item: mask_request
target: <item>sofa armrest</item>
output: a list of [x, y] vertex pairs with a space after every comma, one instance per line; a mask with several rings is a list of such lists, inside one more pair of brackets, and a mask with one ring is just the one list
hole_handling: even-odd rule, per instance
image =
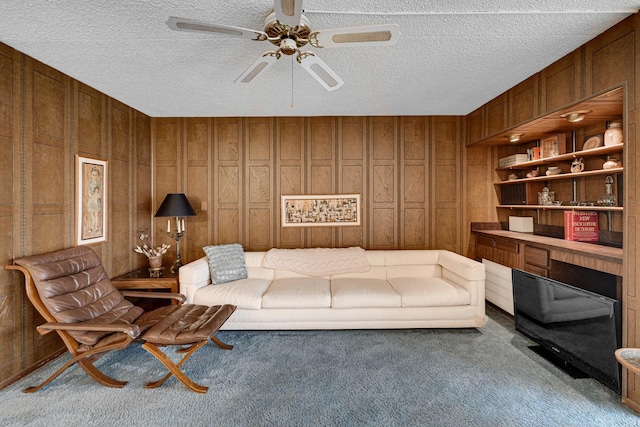
[[471, 304], [484, 306], [485, 294], [485, 265], [474, 260], [450, 251], [441, 251], [439, 259], [439, 263], [442, 269], [442, 277], [453, 282], [469, 291], [471, 295]]
[[469, 281], [482, 280], [486, 279], [484, 264], [451, 251], [441, 251], [438, 262], [441, 266], [443, 270], [446, 269], [456, 274], [462, 278]]
[[180, 293], [186, 296], [186, 303], [190, 304], [193, 303], [194, 297], [197, 290], [211, 283], [210, 272], [207, 257], [206, 256], [182, 266], [179, 270], [179, 277]]

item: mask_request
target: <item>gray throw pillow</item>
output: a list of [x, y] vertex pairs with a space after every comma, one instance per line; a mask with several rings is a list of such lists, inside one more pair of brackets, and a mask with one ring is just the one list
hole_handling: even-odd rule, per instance
[[227, 245], [207, 246], [203, 248], [207, 256], [211, 275], [212, 284], [220, 284], [246, 278], [248, 277], [245, 261], [243, 247], [239, 244], [225, 244]]

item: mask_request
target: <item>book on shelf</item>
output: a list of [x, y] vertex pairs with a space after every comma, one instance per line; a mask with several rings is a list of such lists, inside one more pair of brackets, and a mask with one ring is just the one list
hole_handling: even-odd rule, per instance
[[499, 167], [506, 167], [515, 165], [521, 163], [528, 162], [529, 158], [528, 154], [515, 154], [502, 158], [499, 159]]
[[588, 242], [597, 242], [599, 233], [598, 214], [594, 211], [568, 210], [564, 212], [564, 228], [565, 240]]

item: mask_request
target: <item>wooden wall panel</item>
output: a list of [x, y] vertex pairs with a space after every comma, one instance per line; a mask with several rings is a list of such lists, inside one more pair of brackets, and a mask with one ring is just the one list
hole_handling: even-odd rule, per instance
[[586, 45], [586, 62], [585, 66], [586, 76], [587, 94], [594, 94], [624, 82], [628, 83], [627, 100], [630, 110], [635, 112], [636, 87], [635, 76], [638, 59], [636, 50], [638, 49], [636, 40], [637, 34], [635, 16], [624, 21], [613, 29], [606, 32]]
[[465, 149], [463, 154], [464, 186], [462, 190], [463, 208], [464, 212], [463, 221], [464, 228], [462, 242], [462, 254], [471, 254], [474, 249], [469, 246], [470, 240], [470, 226], [471, 222], [490, 222], [498, 219], [495, 207], [497, 201], [492, 183], [493, 182], [492, 151], [489, 147], [483, 147], [473, 146]]
[[[181, 192], [182, 187], [181, 174], [178, 167], [182, 158], [183, 143], [180, 119], [172, 118], [161, 119], [155, 123], [152, 136], [153, 144], [152, 154], [153, 162], [152, 172], [153, 176], [153, 192], [152, 215], [156, 212], [167, 194]], [[153, 242], [156, 246], [163, 243], [172, 244], [163, 260], [165, 267], [172, 264], [176, 257], [176, 242], [167, 235], [167, 218], [154, 218], [153, 225]], [[181, 257], [185, 248], [184, 241], [181, 241]], [[176, 224], [172, 221], [171, 225], [172, 231]], [[188, 255], [185, 249], [184, 256]]]
[[[201, 247], [207, 244], [241, 243], [247, 250], [264, 250], [274, 247], [339, 247], [358, 246], [381, 249], [446, 247], [460, 252], [463, 227], [462, 195], [462, 117], [283, 117], [279, 118], [184, 118], [152, 120], [154, 144], [165, 144], [157, 148], [153, 166], [156, 186], [167, 188], [184, 180], [184, 190], [197, 212], [197, 217], [186, 221], [195, 229], [188, 228], [189, 235], [198, 234], [183, 252], [183, 261], [188, 262], [202, 256]], [[281, 227], [281, 195], [312, 194], [350, 194], [361, 194], [362, 215], [360, 227]], [[163, 192], [155, 195], [154, 206], [159, 204]]]
[[432, 121], [431, 148], [431, 183], [429, 187], [431, 191], [430, 204], [431, 229], [430, 234], [431, 238], [429, 246], [439, 248], [446, 249], [461, 253], [463, 240], [462, 215], [463, 200], [462, 195], [462, 165], [463, 159], [461, 145], [457, 142], [462, 139], [461, 119], [455, 117], [434, 117]]
[[[336, 151], [337, 133], [335, 119], [327, 117], [314, 117], [308, 119], [307, 167], [306, 188], [305, 194], [336, 194]], [[306, 230], [307, 236], [307, 244], [312, 247], [336, 247], [335, 229], [331, 227], [314, 227]]]
[[580, 99], [584, 96], [583, 82], [583, 70], [581, 54], [581, 50], [578, 49], [573, 52], [560, 59], [540, 72], [541, 110], [541, 115], [554, 111], [564, 106], [572, 103]]
[[[71, 204], [67, 196], [72, 184], [70, 180], [70, 148], [66, 143], [70, 138], [70, 79], [60, 73], [32, 60], [28, 60], [26, 74], [27, 96], [31, 98], [27, 103], [27, 121], [26, 136], [30, 149], [27, 154], [27, 179], [31, 185], [27, 193], [28, 203], [31, 207], [31, 211], [27, 213], [28, 235], [33, 253], [41, 253], [63, 248], [71, 243], [73, 231], [67, 219], [71, 213]], [[49, 236], [45, 240], [41, 236]]]
[[508, 113], [508, 107], [507, 103], [508, 99], [507, 93], [503, 93], [487, 103], [485, 108], [486, 120], [486, 131], [488, 136], [494, 135], [506, 129], [508, 121], [507, 115]]
[[[3, 154], [0, 158], [0, 237], [0, 263], [9, 264], [16, 253], [20, 251], [21, 242], [19, 205], [21, 178], [20, 174], [21, 136], [19, 132], [21, 120], [20, 99], [21, 86], [20, 73], [21, 69], [20, 56], [13, 50], [0, 43], [0, 149]], [[10, 377], [21, 370], [23, 366], [23, 343], [27, 340], [31, 340], [31, 334], [27, 337], [23, 336], [24, 324], [23, 314], [24, 294], [19, 275], [1, 269], [0, 277], [0, 386]]]
[[399, 171], [399, 151], [397, 123], [397, 119], [393, 117], [372, 117], [370, 121], [371, 148], [370, 153], [370, 178], [371, 182], [369, 198], [370, 216], [369, 241], [372, 249], [396, 249], [399, 245], [399, 214], [398, 197], [401, 197], [398, 177]]
[[186, 176], [185, 181], [185, 193], [196, 214], [195, 217], [186, 218], [185, 224], [187, 230], [184, 236], [184, 256], [188, 259], [205, 255], [201, 249], [209, 244], [212, 225], [210, 220], [209, 199], [212, 184], [209, 172], [212, 152], [210, 143], [211, 139], [211, 120], [206, 118], [189, 118], [184, 120], [185, 137], [184, 135], [185, 147]]
[[481, 140], [486, 137], [485, 114], [485, 107], [484, 105], [470, 113], [465, 117], [466, 129], [466, 145], [468, 146], [473, 144]]
[[131, 172], [131, 158], [134, 153], [130, 149], [133, 144], [133, 133], [132, 112], [130, 108], [116, 101], [110, 101], [109, 108], [110, 163], [108, 163], [110, 188], [109, 197], [110, 203], [106, 208], [110, 210], [110, 216], [112, 220], [109, 232], [109, 237], [113, 245], [109, 260], [111, 273], [115, 276], [121, 275], [132, 270], [131, 259], [131, 247], [136, 244], [133, 239], [134, 235], [132, 229], [134, 217], [131, 215], [130, 208], [134, 199], [133, 188], [130, 184], [132, 180]]
[[211, 175], [214, 182], [211, 188], [213, 192], [210, 196], [210, 203], [213, 207], [212, 212], [215, 228], [210, 232], [211, 239], [210, 244], [220, 244], [244, 242], [243, 227], [245, 220], [245, 213], [243, 209], [244, 182], [244, 175], [242, 171], [242, 164], [244, 160], [243, 149], [243, 120], [238, 118], [221, 118], [214, 120], [213, 141], [213, 170]]
[[533, 119], [540, 115], [539, 106], [539, 73], [525, 80], [508, 91], [509, 98], [508, 107], [508, 127], [513, 127]]
[[400, 121], [400, 189], [401, 193], [399, 199], [401, 216], [399, 220], [400, 224], [400, 247], [411, 249], [419, 249], [427, 247], [430, 243], [429, 228], [429, 222], [430, 214], [428, 210], [428, 203], [430, 192], [430, 184], [429, 165], [430, 161], [429, 142], [429, 119], [424, 117], [403, 117]]
[[275, 206], [274, 181], [274, 120], [269, 118], [247, 118], [246, 123], [246, 165], [244, 171], [244, 177], [246, 184], [246, 201], [244, 207], [247, 220], [244, 231], [247, 237], [247, 249], [256, 251], [269, 249], [274, 247]]
[[[138, 230], [151, 229], [152, 207], [151, 176], [152, 176], [151, 162], [151, 123], [149, 118], [137, 112], [134, 113], [135, 135], [134, 159], [135, 170], [132, 174], [134, 191], [134, 201], [131, 206], [135, 206], [134, 224], [131, 230], [137, 233], [133, 236], [131, 247], [136, 246], [139, 242], [136, 237]], [[135, 269], [148, 267], [147, 258], [132, 251], [131, 256], [131, 264]]]
[[338, 227], [337, 246], [342, 247], [365, 246], [365, 222], [362, 215], [368, 211], [367, 188], [367, 163], [368, 159], [367, 152], [367, 122], [365, 117], [345, 117], [337, 119], [338, 128], [337, 175], [337, 192], [341, 194], [361, 194], [361, 226]]
[[296, 227], [289, 227], [285, 228], [279, 227], [282, 221], [279, 197], [283, 195], [303, 195], [306, 181], [303, 171], [306, 157], [305, 136], [305, 118], [290, 117], [292, 118], [277, 118], [276, 123], [276, 163], [275, 170], [276, 186], [274, 206], [276, 210], [276, 222], [275, 229], [280, 231], [276, 238], [277, 246], [283, 248], [297, 248], [304, 247], [304, 228]]
[[77, 102], [78, 118], [77, 122], [78, 148], [78, 152], [87, 157], [99, 158], [103, 158], [103, 147], [105, 146], [106, 134], [104, 127], [104, 120], [106, 107], [105, 96], [85, 85], [80, 84], [77, 93]]

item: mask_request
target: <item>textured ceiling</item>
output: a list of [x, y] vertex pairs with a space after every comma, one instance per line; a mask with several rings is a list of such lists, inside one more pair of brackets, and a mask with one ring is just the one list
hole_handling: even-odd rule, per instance
[[344, 86], [332, 92], [327, 91], [289, 57], [283, 57], [250, 84], [234, 84], [234, 80], [265, 51], [274, 50], [270, 43], [216, 35], [171, 31], [165, 23], [168, 17], [175, 16], [263, 31], [265, 17], [273, 8], [272, 0], [117, 0], [1, 0], [0, 5], [0, 41], [152, 117], [241, 116], [464, 115], [550, 64], [640, 9], [640, 0], [462, 0], [452, 1], [430, 0], [306, 0], [304, 9], [313, 30], [317, 30], [397, 22], [401, 38], [396, 46], [323, 49], [310, 48], [346, 82]]

